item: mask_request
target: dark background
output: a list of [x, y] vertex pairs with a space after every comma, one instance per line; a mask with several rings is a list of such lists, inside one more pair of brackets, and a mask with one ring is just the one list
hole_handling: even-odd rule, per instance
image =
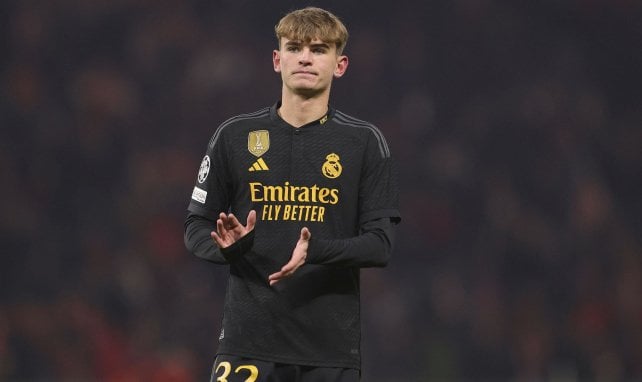
[[346, 52], [351, 58], [348, 74], [333, 84], [333, 106], [376, 124], [386, 135], [400, 168], [402, 221], [393, 258], [387, 269], [363, 270], [364, 381], [625, 381], [642, 379], [642, 3], [637, 0], [570, 0], [502, 1], [498, 0], [330, 1], [299, 3], [288, 1], [82, 0], [6, 1], [0, 5], [1, 37], [0, 184], [0, 381], [207, 381], [216, 348], [227, 270], [199, 260], [185, 252], [182, 239], [183, 219], [206, 143], [218, 124], [231, 116], [273, 104], [280, 95], [280, 77], [272, 71], [273, 26], [286, 11], [311, 4], [327, 7], [344, 19], [351, 33]]

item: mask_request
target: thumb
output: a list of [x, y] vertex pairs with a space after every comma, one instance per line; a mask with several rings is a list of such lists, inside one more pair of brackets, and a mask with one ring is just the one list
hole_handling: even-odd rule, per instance
[[311, 233], [307, 227], [304, 227], [301, 229], [300, 240], [309, 241], [311, 237]]
[[247, 231], [250, 231], [255, 228], [254, 227], [256, 222], [256, 212], [255, 210], [251, 210], [248, 214], [246, 226]]

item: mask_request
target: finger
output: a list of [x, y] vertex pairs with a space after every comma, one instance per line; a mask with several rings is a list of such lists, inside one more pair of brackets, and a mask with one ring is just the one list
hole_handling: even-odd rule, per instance
[[237, 230], [238, 228], [242, 227], [240, 223], [236, 217], [232, 214], [229, 214], [228, 216], [228, 220], [226, 224], [226, 228], [229, 230]]
[[218, 219], [217, 222], [217, 231], [218, 235], [222, 238], [227, 236], [227, 231], [225, 227], [224, 221], [222, 219]]
[[219, 217], [222, 222], [224, 227], [226, 230], [230, 230], [230, 227], [232, 224], [233, 215], [231, 214], [227, 214], [221, 213], [220, 217]]
[[309, 241], [311, 237], [311, 233], [307, 227], [304, 227], [301, 229], [300, 240]]
[[277, 282], [283, 277], [280, 271], [273, 274], [269, 275], [268, 280], [270, 284], [271, 285], [272, 285]]
[[212, 238], [219, 247], [219, 248], [223, 248], [225, 247], [225, 243], [222, 239], [217, 233], [216, 231], [212, 231], [211, 234], [211, 236]]
[[287, 264], [282, 267], [280, 271], [274, 273], [268, 277], [271, 283], [274, 282], [278, 281], [289, 276], [293, 274], [297, 267], [296, 266], [296, 261], [294, 260], [290, 260]]
[[289, 268], [285, 268], [287, 267], [285, 265], [282, 269], [277, 272], [274, 273], [267, 278], [272, 281], [277, 280], [279, 280], [288, 276], [291, 272]]
[[227, 214], [223, 213], [221, 213], [219, 217], [222, 220], [224, 225], [226, 229], [230, 230], [230, 227], [233, 227], [235, 224], [235, 220], [238, 224], [238, 221], [235, 216], [231, 213]]
[[254, 229], [256, 221], [256, 211], [254, 210], [250, 210], [248, 214], [247, 221], [247, 226], [246, 224], [247, 231], [250, 231]]
[[284, 275], [282, 276], [288, 276], [295, 272], [297, 266], [297, 262], [293, 259], [287, 263], [287, 264], [282, 267], [280, 272]]
[[268, 280], [270, 285], [272, 285], [277, 282], [284, 277], [281, 271], [278, 272], [276, 272], [270, 275], [269, 274]]
[[290, 275], [291, 273], [290, 271], [285, 268], [287, 267], [285, 265], [281, 270], [270, 275], [268, 278], [271, 284], [280, 280]]
[[270, 285], [273, 285], [278, 282], [290, 275], [283, 272], [284, 271], [279, 271], [269, 276], [268, 280]]

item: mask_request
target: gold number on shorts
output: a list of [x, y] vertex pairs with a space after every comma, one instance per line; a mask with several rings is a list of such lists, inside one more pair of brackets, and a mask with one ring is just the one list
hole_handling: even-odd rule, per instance
[[[253, 365], [239, 365], [234, 371], [235, 374], [239, 374], [239, 372], [245, 370], [249, 371], [249, 376], [245, 380], [245, 382], [255, 382], [258, 378], [259, 373], [257, 367]], [[219, 369], [223, 368], [223, 373], [217, 377], [216, 382], [228, 382], [228, 378], [232, 370], [232, 366], [228, 361], [223, 361], [218, 364], [215, 370], [215, 374], [219, 372]]]
[[219, 364], [215, 369], [215, 373], [218, 373], [219, 369], [223, 366], [223, 374], [216, 379], [217, 382], [227, 382], [227, 378], [231, 372], [231, 365], [228, 361], [224, 361], [220, 363]]
[[258, 370], [256, 366], [252, 365], [240, 365], [235, 369], [235, 373], [237, 374], [242, 370], [248, 370], [250, 373], [245, 382], [254, 382], [257, 380], [258, 376]]

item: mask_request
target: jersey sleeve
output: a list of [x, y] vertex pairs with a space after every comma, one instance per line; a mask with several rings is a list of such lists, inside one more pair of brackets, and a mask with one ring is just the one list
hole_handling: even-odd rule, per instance
[[386, 266], [390, 258], [393, 246], [396, 228], [390, 218], [381, 218], [370, 220], [361, 225], [359, 235], [351, 238], [343, 239], [317, 239], [313, 236], [309, 242], [307, 262], [313, 264], [354, 267], [382, 267]]
[[374, 128], [369, 131], [359, 190], [359, 223], [362, 224], [368, 221], [381, 218], [390, 218], [394, 223], [398, 223], [401, 218], [398, 206], [398, 177], [395, 164], [392, 158], [386, 141], [384, 137], [378, 129]]
[[231, 180], [229, 174], [228, 160], [224, 142], [223, 129], [219, 127], [208, 143], [205, 154], [200, 164], [195, 184], [188, 207], [188, 211], [194, 214], [215, 220], [220, 212], [227, 212], [230, 204], [230, 196]]
[[211, 238], [210, 233], [216, 229], [216, 221], [220, 212], [227, 212], [229, 208], [230, 183], [227, 167], [227, 155], [225, 151], [224, 139], [222, 135], [221, 127], [219, 127], [208, 143], [205, 154], [200, 164], [188, 208], [189, 213], [185, 222], [184, 239], [186, 247], [189, 251], [198, 257], [219, 264], [227, 263], [227, 259]]

